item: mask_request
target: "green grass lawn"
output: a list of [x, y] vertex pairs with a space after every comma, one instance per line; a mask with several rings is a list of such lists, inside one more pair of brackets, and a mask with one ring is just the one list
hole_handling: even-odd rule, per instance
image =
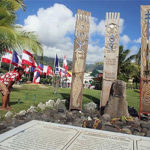
[[[50, 99], [56, 100], [57, 98], [66, 99], [70, 100], [70, 89], [66, 88], [59, 88], [57, 94], [54, 94], [53, 89], [53, 87], [46, 85], [48, 86], [42, 85], [38, 85], [26, 84], [24, 85], [15, 85], [13, 89], [12, 90], [10, 98], [10, 102], [12, 109], [11, 111], [14, 112], [19, 112], [19, 111], [24, 109], [26, 110], [32, 105], [36, 105], [40, 102], [44, 102], [43, 103], [49, 100]], [[97, 90], [84, 89], [83, 98], [83, 104], [87, 103], [92, 101], [99, 105], [100, 93], [100, 92], [101, 91]], [[138, 111], [139, 105], [139, 95], [140, 95], [139, 91], [133, 90], [127, 90], [127, 97], [128, 105], [131, 106], [135, 107]], [[1, 111], [0, 112], [0, 116], [5, 116], [3, 115], [7, 112]], [[1, 96], [0, 94], [0, 98], [1, 100]], [[1, 106], [1, 101], [0, 104]]]

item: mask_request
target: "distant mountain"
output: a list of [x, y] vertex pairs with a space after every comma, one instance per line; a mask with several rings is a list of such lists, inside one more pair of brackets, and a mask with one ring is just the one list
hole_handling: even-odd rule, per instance
[[[54, 65], [55, 58], [47, 57], [48, 56], [43, 56], [43, 60], [40, 56], [35, 56], [35, 58], [36, 62], [40, 62], [44, 64], [45, 65], [50, 65], [53, 69]], [[85, 71], [88, 72], [92, 72], [95, 68], [99, 70], [103, 70], [102, 66], [100, 65], [97, 66], [96, 64], [86, 64]], [[68, 66], [69, 66], [69, 70], [73, 69], [72, 68], [72, 61], [67, 60]], [[59, 59], [59, 62], [60, 66], [63, 66], [63, 59]]]
[[[45, 65], [50, 65], [53, 69], [54, 65], [55, 58], [47, 57], [48, 56], [43, 56], [43, 60], [41, 56], [35, 56], [35, 58], [36, 62], [40, 62]], [[69, 67], [69, 71], [70, 69], [71, 71], [72, 61], [67, 60], [68, 65]], [[63, 59], [60, 59], [59, 57], [59, 65], [62, 66], [63, 66]]]
[[86, 64], [86, 69], [85, 67], [86, 72], [91, 72], [95, 69], [96, 65], [97, 64]]
[[96, 65], [96, 66], [93, 70], [91, 74], [91, 76], [98, 77], [96, 76], [100, 73], [99, 72], [103, 71], [103, 65], [99, 64], [100, 65]]

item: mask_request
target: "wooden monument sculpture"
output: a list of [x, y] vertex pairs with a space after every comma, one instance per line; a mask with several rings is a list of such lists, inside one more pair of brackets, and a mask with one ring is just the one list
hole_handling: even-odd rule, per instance
[[81, 10], [77, 10], [76, 19], [75, 35], [74, 44], [73, 60], [72, 73], [72, 82], [71, 86], [70, 103], [70, 110], [76, 109], [77, 110], [81, 110], [82, 108], [82, 98], [83, 82], [85, 66], [87, 52], [88, 44], [89, 31], [90, 21], [90, 12], [88, 12]]
[[102, 91], [101, 95], [100, 106], [101, 108], [106, 106], [109, 97], [110, 91], [110, 90], [113, 80], [114, 82], [117, 78], [118, 64], [119, 46], [119, 27], [120, 13], [113, 13], [109, 12], [111, 13], [106, 13], [106, 20], [105, 37], [105, 41], [104, 58], [104, 67], [103, 80]]
[[141, 6], [141, 80], [140, 89], [141, 87], [140, 94], [140, 99], [139, 116], [141, 113], [146, 114], [150, 113], [150, 5], [144, 5], [146, 6]]

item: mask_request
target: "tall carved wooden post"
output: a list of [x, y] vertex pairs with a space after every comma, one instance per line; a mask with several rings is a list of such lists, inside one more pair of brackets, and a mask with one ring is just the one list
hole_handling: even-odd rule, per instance
[[105, 37], [105, 41], [104, 58], [104, 66], [103, 81], [101, 97], [100, 103], [100, 107], [105, 107], [107, 103], [109, 97], [110, 91], [111, 86], [113, 81], [114, 81], [117, 79], [118, 63], [119, 45], [119, 26], [120, 14], [118, 13], [106, 13], [106, 20]]
[[148, 114], [146, 113], [150, 113], [150, 5], [144, 5], [146, 6], [141, 6], [141, 82], [140, 86], [141, 88], [140, 101], [139, 114], [143, 113]]
[[74, 46], [73, 58], [72, 75], [71, 93], [70, 96], [70, 110], [74, 109], [81, 110], [82, 108], [82, 98], [83, 82], [85, 66], [87, 52], [88, 44], [89, 31], [90, 21], [90, 12], [88, 12], [81, 10], [77, 10], [76, 19], [75, 35]]

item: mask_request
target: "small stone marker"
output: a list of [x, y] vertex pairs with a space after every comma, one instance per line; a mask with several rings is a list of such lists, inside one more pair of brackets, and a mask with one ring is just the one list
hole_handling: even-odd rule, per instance
[[123, 116], [129, 116], [128, 109], [128, 107], [126, 99], [126, 83], [124, 81], [118, 80], [116, 81], [112, 84], [109, 98], [108, 103], [106, 106], [104, 113], [104, 115], [106, 114], [110, 116], [110, 119], [115, 118], [121, 118]]
[[3, 150], [13, 150], [11, 149], [20, 150], [74, 150], [88, 150], [86, 149], [93, 150], [149, 150], [150, 148], [150, 138], [124, 134], [120, 133], [116, 133], [105, 131], [98, 130], [88, 129], [66, 125], [63, 125], [45, 122], [39, 121], [35, 121], [35, 120], [27, 123], [16, 128], [5, 133], [0, 135], [0, 149]]
[[76, 19], [75, 35], [74, 46], [73, 58], [72, 73], [72, 81], [70, 99], [70, 110], [74, 109], [81, 110], [82, 108], [82, 99], [83, 81], [85, 68], [85, 64], [87, 52], [88, 44], [89, 31], [90, 21], [90, 16], [91, 16], [90, 12], [88, 12], [81, 10], [77, 10]]
[[101, 97], [100, 103], [100, 107], [105, 107], [105, 106], [107, 103], [109, 96], [110, 89], [113, 81], [117, 80], [118, 63], [119, 45], [119, 26], [120, 14], [118, 13], [113, 13], [109, 12], [111, 13], [106, 13], [106, 22], [105, 37], [105, 41], [104, 58], [104, 66], [103, 81]]

